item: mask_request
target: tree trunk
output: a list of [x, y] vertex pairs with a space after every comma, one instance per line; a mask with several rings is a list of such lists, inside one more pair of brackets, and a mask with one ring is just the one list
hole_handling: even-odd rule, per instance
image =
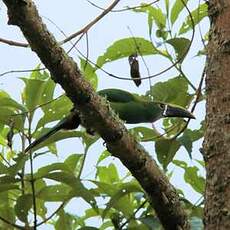
[[205, 229], [211, 230], [226, 229], [230, 229], [230, 0], [213, 0], [209, 2], [209, 13], [211, 24], [210, 35], [210, 39], [208, 47], [207, 68], [206, 86], [207, 100], [206, 130], [204, 144], [204, 157], [206, 165], [207, 174], [207, 178], [205, 196], [205, 202], [204, 219]]

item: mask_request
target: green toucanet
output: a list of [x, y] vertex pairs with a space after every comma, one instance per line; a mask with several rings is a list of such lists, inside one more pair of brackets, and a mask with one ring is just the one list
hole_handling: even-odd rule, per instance
[[[126, 91], [118, 89], [105, 89], [98, 92], [99, 95], [105, 97], [109, 101], [112, 108], [119, 116], [123, 120], [128, 124], [145, 123], [150, 123], [154, 122], [159, 119], [165, 117], [180, 117], [194, 119], [193, 114], [183, 108], [178, 106], [160, 102], [149, 101], [146, 97], [142, 97], [135, 94], [132, 94]], [[80, 119], [76, 111], [77, 110], [72, 110], [70, 114], [63, 119], [49, 131], [33, 142], [27, 147], [25, 151], [28, 151], [45, 140], [50, 136], [62, 129], [67, 130], [76, 129], [80, 124]]]

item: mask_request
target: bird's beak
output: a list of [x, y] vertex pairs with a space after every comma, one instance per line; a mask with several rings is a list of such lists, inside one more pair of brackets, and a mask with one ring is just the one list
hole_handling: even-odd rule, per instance
[[185, 109], [184, 109], [180, 107], [170, 105], [166, 105], [165, 108], [163, 115], [163, 116], [168, 117], [181, 117], [186, 118], [195, 119], [195, 116], [190, 112]]

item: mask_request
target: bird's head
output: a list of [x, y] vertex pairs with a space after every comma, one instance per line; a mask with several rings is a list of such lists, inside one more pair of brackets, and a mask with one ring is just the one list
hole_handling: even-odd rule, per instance
[[159, 107], [161, 108], [162, 116], [163, 117], [179, 117], [184, 118], [195, 119], [195, 117], [192, 113], [185, 109], [181, 107], [174, 105], [162, 103], [159, 103]]

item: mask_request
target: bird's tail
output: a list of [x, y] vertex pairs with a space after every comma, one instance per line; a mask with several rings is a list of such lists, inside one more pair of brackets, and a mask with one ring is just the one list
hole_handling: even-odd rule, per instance
[[63, 124], [61, 122], [59, 123], [48, 131], [48, 132], [43, 135], [34, 141], [25, 149], [25, 153], [32, 149], [33, 148], [49, 138], [51, 136], [63, 128]]
[[25, 152], [27, 152], [42, 142], [49, 138], [49, 137], [57, 132], [62, 129], [66, 130], [70, 130], [75, 129], [80, 125], [80, 118], [78, 112], [73, 109], [72, 109], [70, 114], [64, 118], [59, 122], [52, 128], [46, 133], [37, 139], [28, 146], [25, 150]]

